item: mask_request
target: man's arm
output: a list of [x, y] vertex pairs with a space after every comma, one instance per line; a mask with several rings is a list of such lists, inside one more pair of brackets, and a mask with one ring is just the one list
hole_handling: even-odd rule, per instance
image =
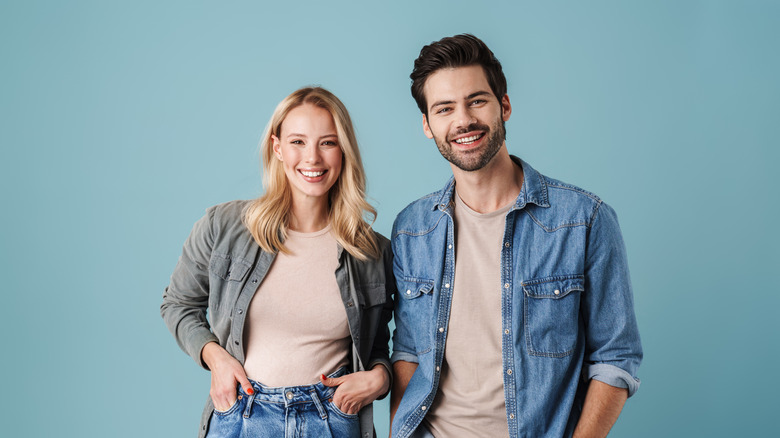
[[390, 421], [391, 425], [407, 386], [417, 368], [418, 364], [401, 360], [399, 360], [393, 363], [393, 372], [394, 376], [391, 394], [391, 414]]
[[614, 387], [597, 380], [591, 380], [587, 391], [582, 414], [574, 432], [573, 438], [601, 438], [606, 437], [612, 427], [620, 414], [628, 395], [627, 389], [623, 388]]

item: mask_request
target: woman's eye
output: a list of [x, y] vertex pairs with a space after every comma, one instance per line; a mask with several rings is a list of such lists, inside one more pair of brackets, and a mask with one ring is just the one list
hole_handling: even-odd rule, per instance
[[301, 140], [295, 139], [297, 140], [293, 140], [292, 139], [291, 144], [301, 145], [304, 144], [302, 140]]
[[321, 144], [323, 144], [323, 146], [337, 146], [337, 143], [334, 141], [325, 141]]

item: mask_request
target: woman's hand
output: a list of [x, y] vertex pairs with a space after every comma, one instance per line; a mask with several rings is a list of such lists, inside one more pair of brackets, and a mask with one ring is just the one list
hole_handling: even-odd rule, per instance
[[371, 403], [379, 396], [386, 393], [389, 389], [390, 378], [389, 373], [383, 365], [377, 364], [369, 371], [362, 371], [335, 378], [328, 378], [323, 375], [320, 378], [323, 384], [330, 387], [337, 387], [332, 399], [332, 401], [338, 409], [347, 414], [356, 414], [365, 406]]
[[240, 383], [245, 392], [249, 394], [253, 394], [253, 389], [241, 364], [223, 348], [215, 342], [209, 342], [204, 347], [201, 354], [204, 361], [211, 371], [211, 384], [210, 395], [215, 408], [220, 411], [226, 411], [230, 409], [237, 400], [237, 383]]

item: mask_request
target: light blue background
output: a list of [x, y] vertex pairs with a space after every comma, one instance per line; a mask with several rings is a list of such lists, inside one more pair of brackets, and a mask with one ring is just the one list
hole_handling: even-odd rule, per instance
[[[775, 175], [780, 129], [780, 6], [770, 1], [696, 1], [472, 2], [427, 0], [416, 2], [356, 2], [337, 6], [332, 2], [86, 2], [4, 1], [0, 7], [0, 143], [2, 147], [2, 217], [0, 227], [2, 290], [0, 321], [5, 341], [1, 363], [2, 436], [194, 437], [210, 377], [178, 349], [159, 316], [161, 294], [192, 225], [211, 204], [260, 194], [257, 141], [276, 103], [297, 87], [318, 83], [334, 91], [348, 106], [356, 123], [368, 174], [370, 195], [380, 214], [375, 228], [388, 235], [395, 214], [413, 199], [441, 187], [451, 171], [420, 127], [420, 115], [408, 90], [411, 66], [422, 45], [448, 35], [469, 31], [484, 39], [503, 63], [514, 111], [507, 125], [509, 149], [544, 173], [596, 192], [618, 211], [630, 257], [638, 318], [647, 356], [639, 372], [643, 387], [627, 404], [612, 437], [768, 436], [775, 431], [780, 353], [777, 327], [780, 199]], [[378, 405], [377, 428], [381, 437], [387, 433], [386, 402]]]

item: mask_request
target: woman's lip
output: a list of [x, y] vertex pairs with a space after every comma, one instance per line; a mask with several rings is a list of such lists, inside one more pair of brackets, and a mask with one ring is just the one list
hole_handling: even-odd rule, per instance
[[[306, 182], [318, 182], [322, 181], [326, 177], [328, 170], [326, 169], [308, 170], [310, 169], [297, 169], [298, 172]], [[302, 172], [313, 173], [317, 173], [322, 172], [319, 176], [307, 176]]]

